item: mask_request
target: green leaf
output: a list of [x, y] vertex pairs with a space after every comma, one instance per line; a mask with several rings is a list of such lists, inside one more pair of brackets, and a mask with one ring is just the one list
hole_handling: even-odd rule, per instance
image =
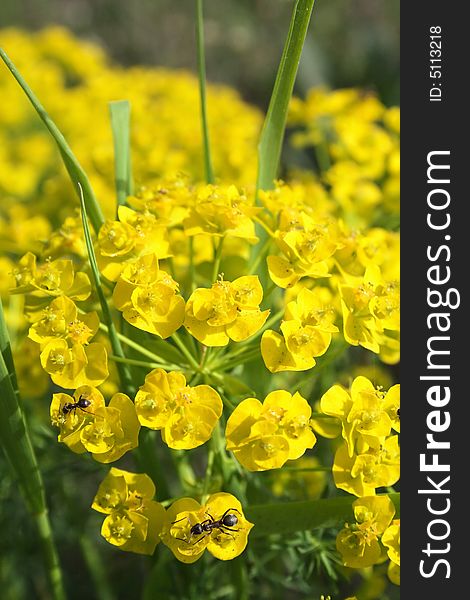
[[[354, 522], [352, 504], [355, 498], [351, 496], [345, 496], [325, 499], [299, 502], [287, 502], [248, 507], [244, 511], [247, 518], [255, 524], [251, 535], [254, 537], [272, 534], [287, 534], [316, 528], [341, 527], [347, 522]], [[396, 519], [400, 514], [400, 493], [394, 493], [389, 495], [396, 508]]]
[[84, 198], [88, 213], [95, 232], [98, 232], [101, 226], [104, 222], [104, 217], [99, 204], [95, 196], [89, 180], [85, 172], [79, 163], [63, 135], [33, 92], [3, 49], [0, 47], [0, 56], [8, 68], [23, 90], [58, 146], [62, 159], [78, 196], [82, 193]]
[[130, 129], [130, 104], [128, 100], [109, 102], [110, 114], [114, 148], [115, 178], [115, 183], [118, 205], [125, 204], [127, 197], [133, 193], [133, 186], [131, 170]]
[[271, 189], [277, 176], [289, 104], [311, 15], [313, 8], [314, 0], [296, 0], [292, 15], [288, 34], [282, 55], [269, 105], [268, 111], [265, 119], [258, 148], [258, 165], [257, 192], [261, 189]]

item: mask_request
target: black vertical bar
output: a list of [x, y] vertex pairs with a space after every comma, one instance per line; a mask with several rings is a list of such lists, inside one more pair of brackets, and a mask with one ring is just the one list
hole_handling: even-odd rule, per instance
[[469, 69], [466, 65], [470, 33], [461, 4], [429, 0], [425, 2], [401, 2], [401, 108], [402, 119], [401, 156], [402, 178], [402, 358], [401, 366], [402, 394], [402, 522], [401, 597], [405, 599], [423, 598], [427, 600], [470, 597], [470, 573], [466, 548], [470, 530], [470, 489], [467, 462], [470, 455], [470, 400], [466, 372], [470, 372], [469, 351], [470, 328], [466, 312], [470, 271], [470, 233], [466, 208], [469, 203], [467, 176], [470, 172], [469, 129], [469, 111], [466, 94]]

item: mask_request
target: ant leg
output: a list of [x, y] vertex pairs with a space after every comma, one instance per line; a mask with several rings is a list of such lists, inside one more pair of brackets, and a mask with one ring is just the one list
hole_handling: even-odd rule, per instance
[[226, 510], [220, 519], [221, 522], [227, 514], [231, 511], [235, 511], [239, 513], [241, 516], [241, 512], [238, 509], [234, 508], [230, 508]]
[[222, 525], [218, 528], [224, 532], [228, 531], [233, 532], [239, 532], [240, 530], [241, 529], [236, 529], [230, 528], [224, 525]]
[[[172, 525], [182, 521], [185, 519], [186, 519], [190, 520], [189, 519], [187, 515], [186, 517], [184, 517], [171, 523]], [[180, 538], [175, 538], [178, 539]]]
[[211, 523], [215, 522], [215, 520], [213, 516], [211, 514], [206, 511], [205, 514], [209, 516], [210, 520], [210, 522], [213, 522]]

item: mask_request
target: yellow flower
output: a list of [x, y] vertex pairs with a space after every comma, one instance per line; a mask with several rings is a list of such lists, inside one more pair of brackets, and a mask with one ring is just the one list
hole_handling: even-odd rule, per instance
[[304, 276], [318, 278], [330, 276], [327, 259], [332, 256], [338, 246], [336, 230], [330, 222], [318, 223], [304, 212], [300, 216], [301, 222], [298, 228], [286, 232], [280, 231], [276, 232], [275, 241], [284, 256], [268, 256], [267, 262], [270, 276], [273, 282], [280, 287], [285, 288], [292, 287]]
[[172, 372], [168, 373], [161, 369], [155, 369], [146, 376], [144, 385], [140, 387], [135, 399], [135, 405], [138, 418], [142, 425], [155, 430], [161, 430], [162, 439], [170, 448], [179, 449], [189, 449], [197, 447], [209, 440], [216, 425], [222, 413], [223, 407], [222, 401], [218, 393], [208, 385], [200, 385], [193, 387], [189, 387], [183, 374], [178, 372]]
[[124, 319], [137, 328], [159, 336], [165, 339], [174, 333], [183, 324], [184, 316], [184, 299], [177, 293], [178, 285], [167, 272], [159, 269], [157, 256], [153, 254], [146, 254], [125, 266], [120, 275], [113, 292], [113, 298], [116, 308], [122, 311]]
[[324, 306], [321, 289], [318, 293], [302, 287], [296, 300], [289, 302], [286, 308], [285, 317], [280, 327], [282, 336], [271, 330], [266, 331], [263, 335], [261, 343], [261, 353], [266, 366], [272, 373], [290, 370], [297, 371], [310, 369], [316, 365], [315, 358], [325, 353], [330, 345], [332, 334], [339, 330], [333, 323], [335, 312], [331, 306]]
[[397, 482], [400, 476], [400, 456], [397, 436], [391, 436], [377, 449], [370, 447], [366, 449], [360, 454], [349, 455], [346, 444], [342, 444], [335, 453], [334, 463], [332, 471], [335, 483], [337, 487], [357, 496], [374, 495], [376, 488], [392, 486]]
[[204, 506], [191, 498], [182, 498], [173, 503], [167, 511], [167, 523], [161, 539], [170, 549], [178, 560], [185, 563], [193, 563], [201, 557], [206, 548], [216, 558], [223, 560], [230, 560], [240, 555], [246, 547], [249, 533], [254, 524], [246, 520], [241, 503], [231, 494], [221, 492], [211, 495]]
[[48, 373], [55, 384], [64, 388], [74, 388], [86, 385], [97, 386], [104, 382], [109, 374], [106, 347], [101, 343], [92, 343], [86, 346], [79, 344], [74, 344], [70, 347], [65, 339], [57, 339], [44, 344], [40, 357], [42, 367]]
[[246, 196], [240, 194], [235, 185], [225, 186], [209, 185], [201, 186], [197, 191], [188, 216], [184, 221], [185, 234], [189, 236], [205, 233], [218, 237], [227, 235], [241, 238], [251, 243], [256, 243], [258, 239], [255, 234], [255, 227], [252, 218], [259, 210], [253, 206], [252, 202], [248, 202]]
[[400, 388], [398, 384], [394, 386], [386, 393], [379, 389], [375, 388], [371, 381], [362, 376], [358, 376], [353, 381], [349, 392], [340, 385], [333, 385], [321, 398], [321, 411], [326, 414], [340, 419], [342, 424], [342, 436], [346, 440], [349, 456], [353, 455], [357, 443], [364, 443], [376, 447], [390, 435], [392, 427], [399, 432], [399, 411]]
[[269, 314], [269, 310], [262, 311], [258, 308], [263, 296], [263, 290], [257, 276], [242, 276], [230, 282], [221, 279], [212, 285], [210, 289], [198, 288], [193, 292], [186, 305], [186, 315], [184, 323], [185, 328], [197, 339], [206, 346], [224, 346], [228, 344], [230, 339], [234, 341], [243, 341], [258, 331], [264, 324]]
[[400, 520], [394, 520], [392, 523], [384, 532], [381, 540], [383, 545], [387, 548], [387, 552], [388, 556], [392, 562], [399, 566], [400, 566]]
[[28, 337], [42, 346], [53, 340], [62, 339], [67, 339], [73, 344], [87, 345], [92, 337], [96, 334], [99, 326], [99, 319], [96, 312], [89, 313], [78, 318], [78, 310], [74, 302], [66, 296], [60, 296], [51, 302], [38, 316], [39, 317], [30, 328]]
[[97, 389], [85, 384], [76, 390], [73, 397], [63, 393], [54, 394], [50, 410], [52, 423], [60, 428], [59, 441], [65, 443], [72, 451], [79, 453], [90, 452], [95, 460], [104, 463], [113, 462], [138, 445], [138, 437], [140, 426], [133, 403], [125, 394], [115, 393], [106, 407], [103, 396]]
[[84, 300], [88, 298], [91, 292], [91, 284], [87, 275], [82, 272], [75, 273], [72, 261], [68, 259], [47, 260], [42, 265], [37, 265], [37, 260], [35, 255], [29, 252], [19, 260], [19, 267], [14, 270], [13, 274], [17, 285], [10, 293], [30, 294], [39, 298], [65, 295], [74, 300]]
[[391, 522], [395, 513], [394, 505], [388, 496], [359, 497], [353, 504], [356, 523], [352, 525], [346, 524], [344, 529], [339, 532], [336, 542], [336, 546], [342, 557], [344, 565], [355, 568], [362, 568], [370, 566], [379, 561], [381, 557], [381, 550], [379, 539]]
[[155, 493], [155, 487], [149, 476], [145, 474], [135, 474], [112, 467], [100, 485], [92, 505], [92, 509], [107, 515], [102, 525], [101, 534], [107, 541], [123, 550], [142, 554], [151, 555], [160, 541], [160, 536], [165, 523], [165, 509], [157, 502], [153, 500]]
[[400, 310], [398, 282], [386, 282], [382, 277], [379, 267], [375, 265], [369, 265], [366, 270], [363, 279], [356, 285], [348, 283], [339, 286], [343, 315], [343, 331], [346, 341], [353, 345], [360, 345], [367, 349], [379, 354], [385, 362], [392, 364], [399, 361], [399, 346], [397, 342], [400, 326], [399, 318]]
[[166, 223], [161, 221], [149, 212], [141, 213], [121, 205], [118, 210], [119, 221], [107, 221], [101, 228], [98, 235], [97, 246], [98, 250], [97, 255], [98, 265], [103, 275], [112, 281], [116, 281], [125, 265], [130, 261], [134, 261], [139, 257], [146, 254], [154, 254], [159, 258], [164, 258], [170, 255], [169, 250], [169, 243]]
[[293, 460], [302, 456], [307, 448], [312, 448], [316, 442], [316, 438], [311, 429], [310, 424], [311, 409], [306, 400], [298, 393], [291, 395], [288, 391], [280, 390], [269, 393], [263, 404], [254, 398], [249, 398], [241, 402], [228, 419], [226, 429], [227, 449], [232, 451], [239, 462], [250, 471], [260, 471], [279, 468], [288, 460]]

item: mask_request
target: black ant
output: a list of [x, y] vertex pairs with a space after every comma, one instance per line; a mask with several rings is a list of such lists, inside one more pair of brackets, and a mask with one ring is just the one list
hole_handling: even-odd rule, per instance
[[[227, 532], [236, 532], [240, 530], [232, 528], [238, 524], [239, 518], [234, 514], [230, 513], [230, 511], [235, 511], [241, 514], [236, 508], [228, 508], [220, 519], [216, 520], [210, 513], [206, 512], [209, 518], [199, 523], [193, 525], [190, 530], [190, 536], [198, 536], [202, 534], [206, 534], [191, 544], [192, 545], [196, 544], [212, 533], [213, 530], [217, 529], [229, 535], [232, 534]], [[184, 517], [172, 523], [172, 525], [186, 519], [190, 520], [188, 517]], [[174, 538], [189, 544], [190, 542], [182, 538]]]
[[77, 402], [72, 402], [64, 404], [61, 410], [63, 415], [66, 415], [73, 411], [75, 413], [78, 408], [84, 412], [90, 414], [86, 409], [93, 403], [81, 395], [80, 396]]

